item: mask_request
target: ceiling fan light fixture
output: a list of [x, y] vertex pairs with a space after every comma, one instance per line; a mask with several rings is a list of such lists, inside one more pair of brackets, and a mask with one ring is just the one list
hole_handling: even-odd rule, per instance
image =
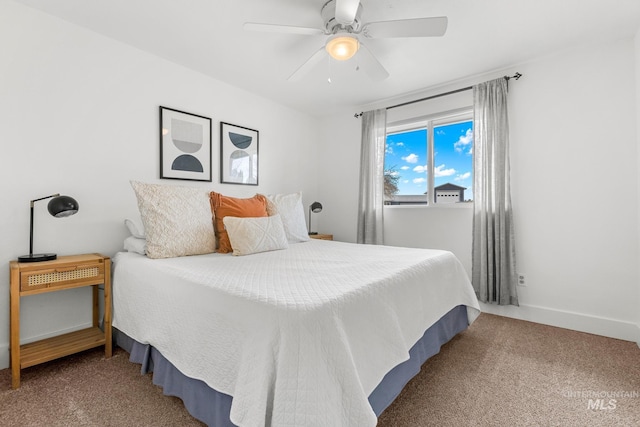
[[359, 41], [355, 36], [351, 35], [336, 34], [328, 39], [325, 48], [331, 57], [337, 60], [348, 60], [356, 54], [359, 48]]

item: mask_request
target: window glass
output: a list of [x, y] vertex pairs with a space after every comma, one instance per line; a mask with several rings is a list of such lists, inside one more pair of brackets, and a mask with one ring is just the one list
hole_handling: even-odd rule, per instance
[[387, 196], [397, 195], [408, 196], [425, 196], [427, 192], [427, 129], [423, 128], [387, 134], [385, 157], [385, 187], [391, 187], [391, 191], [386, 191]]
[[[446, 202], [457, 201], [473, 201], [472, 181], [473, 153], [473, 121], [465, 121], [434, 127], [434, 188], [436, 192], [436, 204], [442, 196], [450, 200]], [[456, 193], [460, 195], [456, 201]]]
[[[436, 116], [408, 121], [399, 126], [389, 126], [386, 140], [385, 161], [385, 203], [390, 205], [471, 202], [473, 198], [472, 179], [473, 157], [473, 122], [470, 111], [459, 111], [454, 114]], [[430, 190], [434, 196], [430, 197]]]

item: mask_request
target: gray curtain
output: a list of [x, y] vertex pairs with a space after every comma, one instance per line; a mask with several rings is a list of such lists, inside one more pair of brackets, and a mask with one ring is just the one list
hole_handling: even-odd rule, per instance
[[383, 216], [384, 194], [384, 164], [386, 137], [386, 109], [364, 112], [362, 116], [362, 134], [360, 168], [360, 177], [357, 234], [357, 242], [368, 244], [383, 244]]
[[474, 110], [474, 172], [473, 183], [474, 201], [472, 267], [472, 284], [480, 301], [502, 305], [518, 305], [516, 286], [517, 277], [516, 268], [514, 230], [510, 191], [509, 132], [507, 104], [508, 83], [505, 77], [473, 86]]

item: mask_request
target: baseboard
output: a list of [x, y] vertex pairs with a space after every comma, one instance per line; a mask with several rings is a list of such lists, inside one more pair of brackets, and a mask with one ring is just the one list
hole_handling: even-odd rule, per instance
[[482, 311], [487, 313], [524, 320], [547, 325], [619, 339], [634, 342], [640, 346], [640, 327], [636, 323], [566, 311], [537, 306], [528, 305], [512, 306], [499, 306], [490, 304], [480, 303]]
[[[21, 341], [21, 344], [25, 344], [43, 339], [49, 338], [87, 328], [92, 326], [92, 323], [88, 323], [61, 330], [33, 337], [30, 337]], [[5, 369], [9, 368], [10, 364], [10, 354], [9, 343], [0, 343], [0, 369]]]

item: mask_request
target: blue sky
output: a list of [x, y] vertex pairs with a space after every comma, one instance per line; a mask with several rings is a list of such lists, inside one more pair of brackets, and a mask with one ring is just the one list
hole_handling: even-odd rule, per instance
[[[472, 199], [472, 152], [473, 142], [472, 121], [457, 123], [436, 127], [434, 136], [435, 142], [434, 148], [435, 182], [436, 187], [447, 182], [467, 188], [465, 195], [465, 199]], [[398, 183], [399, 190], [398, 194], [407, 195], [424, 194], [427, 190], [427, 147], [426, 143], [427, 135], [426, 128], [412, 131], [388, 135], [385, 156], [385, 169], [393, 168], [400, 176]]]

